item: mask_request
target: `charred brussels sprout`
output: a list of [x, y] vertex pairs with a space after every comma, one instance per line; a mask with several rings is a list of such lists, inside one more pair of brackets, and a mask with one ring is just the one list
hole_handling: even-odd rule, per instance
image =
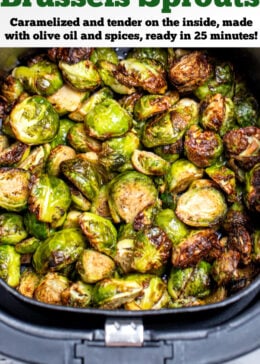
[[62, 303], [61, 293], [66, 289], [68, 288], [69, 284], [69, 282], [67, 278], [60, 274], [56, 273], [48, 273], [41, 279], [39, 284], [36, 288], [34, 292], [34, 298], [38, 301], [44, 302], [44, 303], [48, 304], [61, 305]]
[[109, 189], [109, 196], [108, 201], [111, 213], [114, 221], [117, 222], [123, 221], [128, 222], [133, 222], [137, 214], [141, 211], [146, 207], [155, 203], [157, 198], [157, 191], [151, 179], [148, 177], [138, 172], [132, 171], [128, 172], [124, 172], [113, 179], [110, 184]]
[[240, 253], [234, 250], [229, 250], [225, 252], [219, 257], [219, 258], [214, 261], [212, 268], [212, 273], [213, 279], [219, 284], [217, 285], [222, 285], [228, 283], [232, 278], [237, 268], [240, 258]]
[[72, 307], [83, 307], [81, 308], [88, 307], [90, 304], [92, 299], [92, 295], [93, 287], [89, 284], [87, 284], [81, 281], [76, 281], [78, 282], [73, 283], [67, 288], [61, 292], [61, 300], [64, 305]]
[[1, 93], [9, 105], [10, 104], [14, 102], [19, 99], [19, 98], [23, 93], [24, 89], [22, 83], [17, 79], [10, 74], [4, 80], [1, 86]]
[[89, 59], [94, 49], [93, 48], [85, 47], [79, 47], [75, 48], [71, 47], [73, 48], [50, 48], [48, 51], [48, 57], [54, 62], [63, 61], [68, 63], [69, 64], [74, 64], [80, 61]]
[[22, 273], [20, 277], [19, 286], [17, 287], [17, 291], [21, 293], [23, 295], [30, 298], [33, 298], [34, 292], [40, 281], [40, 275], [35, 272], [31, 269], [25, 269]]
[[16, 244], [20, 242], [27, 237], [27, 232], [24, 227], [23, 222], [23, 217], [15, 213], [3, 213], [1, 214], [0, 215], [0, 243], [3, 244], [12, 244], [12, 245]]
[[91, 204], [81, 192], [75, 188], [71, 187], [70, 188], [71, 194], [72, 206], [76, 209], [82, 211], [87, 211], [91, 208]]
[[53, 149], [52, 150], [48, 158], [46, 167], [47, 171], [50, 176], [58, 176], [60, 173], [60, 166], [62, 162], [68, 160], [72, 159], [76, 157], [76, 153], [75, 150], [68, 146], [63, 145], [59, 145]]
[[20, 141], [29, 145], [36, 145], [50, 142], [55, 136], [58, 131], [59, 125], [59, 118], [52, 106], [46, 99], [40, 96], [33, 96], [25, 99], [21, 102], [15, 105], [10, 115], [10, 125], [15, 136]]
[[133, 152], [131, 160], [136, 170], [146, 175], [156, 175], [158, 176], [165, 175], [169, 167], [169, 166], [168, 162], [163, 159], [155, 154], [151, 152], [146, 151], [142, 151], [137, 149]]
[[236, 187], [236, 182], [235, 173], [224, 165], [221, 166], [217, 165], [213, 165], [205, 169], [206, 172], [211, 179], [216, 182], [219, 186], [227, 195], [229, 200], [231, 201], [235, 201], [238, 199]]
[[104, 140], [113, 137], [121, 136], [125, 134], [131, 128], [132, 124], [132, 118], [128, 112], [120, 106], [118, 102], [112, 99], [105, 99], [105, 100], [96, 105], [86, 116], [85, 121], [86, 130], [88, 135], [92, 137], [96, 138], [100, 140]]
[[92, 247], [96, 250], [109, 256], [114, 257], [116, 248], [117, 235], [117, 231], [113, 224], [108, 220], [102, 217], [92, 213], [84, 212], [80, 217], [79, 221], [82, 229], [84, 233], [87, 237]]
[[20, 161], [17, 165], [18, 168], [29, 171], [32, 174], [36, 176], [44, 172], [45, 170], [46, 162], [48, 157], [51, 150], [51, 148], [50, 144], [46, 144], [35, 147], [31, 151], [29, 155], [24, 160]]
[[37, 273], [44, 274], [50, 271], [58, 271], [72, 263], [76, 261], [79, 257], [83, 250], [85, 246], [85, 240], [83, 235], [80, 229], [74, 228], [68, 228], [56, 232], [51, 236], [39, 245], [33, 256], [33, 265]]
[[9, 245], [0, 245], [0, 278], [4, 280], [9, 286], [14, 287], [18, 286], [20, 277], [20, 256], [21, 255], [16, 252], [14, 247]]
[[181, 221], [188, 225], [196, 227], [206, 227], [213, 226], [221, 222], [224, 218], [227, 211], [227, 206], [224, 197], [221, 192], [209, 184], [209, 185], [202, 186], [196, 185], [196, 180], [187, 191], [180, 196], [177, 203], [176, 214]]
[[95, 48], [91, 54], [90, 59], [93, 63], [97, 63], [98, 60], [105, 60], [110, 62], [114, 64], [118, 64], [119, 60], [118, 61], [118, 56], [115, 50], [111, 48]]
[[257, 163], [246, 175], [246, 190], [245, 201], [248, 208], [253, 211], [260, 212], [260, 163]]
[[80, 153], [83, 152], [83, 153], [91, 151], [98, 152], [101, 150], [101, 146], [100, 142], [90, 137], [86, 134], [86, 130], [84, 125], [83, 123], [79, 123], [73, 125], [68, 132], [67, 137], [68, 142], [76, 151]]
[[71, 200], [70, 192], [69, 188], [63, 180], [54, 176], [48, 176], [46, 173], [34, 179], [30, 191], [29, 200], [28, 200], [30, 212], [34, 213], [39, 221], [50, 223], [55, 227], [62, 225], [62, 218], [65, 217], [66, 212], [70, 206]]
[[26, 91], [32, 94], [37, 94], [43, 96], [48, 96], [53, 94], [62, 87], [63, 81], [59, 70], [56, 64], [52, 63], [48, 61], [43, 60], [36, 63], [29, 67], [23, 66], [18, 67], [13, 70], [12, 74], [16, 79], [20, 80], [24, 87]]

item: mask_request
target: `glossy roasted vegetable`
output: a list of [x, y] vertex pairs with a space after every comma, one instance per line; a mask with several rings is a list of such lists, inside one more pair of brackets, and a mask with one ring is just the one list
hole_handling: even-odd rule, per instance
[[93, 288], [92, 286], [81, 281], [77, 281], [77, 282], [71, 284], [68, 288], [64, 289], [61, 293], [61, 300], [64, 305], [72, 307], [83, 307], [81, 308], [87, 307], [90, 305], [92, 298], [92, 294]]
[[245, 201], [248, 208], [253, 211], [260, 212], [260, 163], [257, 163], [246, 175], [246, 188]]
[[56, 273], [47, 273], [40, 281], [34, 292], [34, 298], [38, 301], [40, 301], [49, 304], [61, 305], [62, 303], [62, 299], [61, 295], [64, 290], [68, 288], [69, 284], [69, 280], [64, 276], [60, 274]]
[[14, 247], [9, 245], [0, 245], [0, 278], [4, 280], [8, 285], [12, 287], [16, 287], [19, 283], [20, 277], [20, 256], [21, 255], [16, 252]]
[[14, 245], [20, 242], [27, 237], [27, 232], [24, 227], [23, 220], [22, 216], [15, 213], [3, 213], [1, 214], [0, 215], [0, 243], [3, 244], [7, 244]]

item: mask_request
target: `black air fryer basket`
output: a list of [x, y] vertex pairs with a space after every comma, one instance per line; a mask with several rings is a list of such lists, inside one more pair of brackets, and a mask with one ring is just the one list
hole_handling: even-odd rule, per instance
[[[252, 284], [222, 302], [201, 306], [173, 309], [163, 309], [155, 311], [136, 311], [85, 309], [48, 305], [22, 296], [0, 279], [0, 361], [2, 355], [9, 358], [8, 364], [15, 360], [28, 363], [69, 364], [99, 364], [103, 363], [124, 364], [141, 364], [146, 362], [150, 364], [183, 364], [187, 363], [198, 364], [222, 363], [256, 349], [260, 346], [260, 306], [259, 302], [260, 280], [258, 276]], [[260, 91], [260, 48], [250, 49], [210, 49], [214, 54], [223, 55], [238, 64], [243, 72], [247, 74], [250, 85], [257, 96]], [[18, 56], [24, 55], [35, 50], [9, 48], [0, 50], [0, 68], [4, 71], [10, 69], [16, 64]], [[119, 56], [128, 50], [118, 48]]]

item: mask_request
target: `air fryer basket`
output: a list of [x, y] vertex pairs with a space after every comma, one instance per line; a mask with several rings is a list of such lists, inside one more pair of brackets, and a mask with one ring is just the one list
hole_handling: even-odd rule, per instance
[[[145, 328], [144, 340], [149, 339], [150, 344], [147, 354], [154, 364], [164, 363], [164, 358], [169, 359], [169, 363], [178, 363], [174, 361], [173, 346], [167, 344], [167, 340], [184, 339], [190, 341], [193, 336], [201, 340], [200, 345], [207, 345], [206, 340], [211, 332], [211, 339], [215, 339], [217, 344], [219, 338], [214, 328], [223, 329], [223, 345], [230, 340], [228, 333], [231, 326], [239, 328], [241, 338], [243, 325], [259, 325], [259, 305], [260, 277], [257, 277], [251, 285], [223, 301], [218, 303], [202, 306], [173, 309], [164, 309], [153, 311], [135, 311], [87, 309], [48, 305], [23, 296], [0, 279], [0, 333], [0, 342], [5, 341], [5, 332], [16, 337], [19, 343], [17, 347], [13, 346], [13, 351], [6, 343], [6, 355], [19, 348], [18, 353], [23, 352], [24, 332], [28, 335], [27, 340], [35, 340], [44, 352], [37, 353], [41, 359], [46, 355], [46, 363], [80, 363], [84, 362], [92, 364], [104, 362], [98, 356], [95, 350], [98, 348], [100, 355], [106, 354], [99, 350], [104, 347], [104, 336], [106, 332], [103, 328], [115, 323], [122, 325], [134, 324], [135, 328], [140, 325]], [[211, 53], [233, 60], [241, 67], [241, 71], [247, 74], [250, 85], [257, 96], [260, 91], [260, 48], [235, 49], [211, 49]], [[4, 72], [15, 66], [19, 57], [35, 51], [35, 49], [16, 49], [6, 48], [0, 50], [0, 69]], [[236, 351], [229, 348], [226, 359], [256, 348], [259, 344], [259, 336], [249, 345], [245, 345], [246, 341], [242, 341]], [[212, 361], [194, 358], [193, 363], [216, 363], [219, 356], [215, 348], [215, 355], [212, 355]], [[57, 348], [67, 346], [61, 362], [53, 346], [55, 341]], [[122, 359], [120, 363], [139, 363], [133, 352], [126, 360]], [[30, 356], [27, 352], [22, 355], [13, 353], [14, 357], [22, 358], [26, 361]], [[122, 48], [117, 50], [119, 55], [123, 55], [128, 49]], [[73, 362], [70, 355], [74, 351], [79, 351], [78, 356], [74, 356]], [[252, 334], [257, 332], [254, 327], [247, 340], [252, 340]], [[50, 362], [51, 349], [55, 358]], [[86, 359], [91, 351], [93, 358]], [[0, 343], [0, 352], [5, 347]], [[145, 349], [140, 357], [145, 358]], [[143, 350], [148, 345], [143, 342]], [[115, 351], [112, 356], [115, 361]], [[110, 363], [108, 355], [106, 362]], [[156, 329], [158, 334], [153, 334]], [[98, 343], [92, 345], [93, 341]], [[45, 362], [39, 359], [40, 363]], [[199, 346], [201, 351], [203, 346]]]

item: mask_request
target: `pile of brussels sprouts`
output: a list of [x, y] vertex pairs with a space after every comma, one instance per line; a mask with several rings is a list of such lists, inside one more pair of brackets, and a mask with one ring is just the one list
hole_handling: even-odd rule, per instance
[[0, 141], [0, 277], [23, 295], [45, 303], [77, 307], [95, 307], [106, 309], [146, 310], [201, 305], [220, 301], [250, 284], [259, 271], [260, 249], [259, 215], [260, 209], [260, 126], [258, 104], [242, 76], [229, 61], [210, 56], [204, 51], [175, 49], [139, 48], [130, 50], [124, 59], [120, 59], [113, 48], [53, 48], [25, 59], [0, 81], [0, 111], [2, 122]]

